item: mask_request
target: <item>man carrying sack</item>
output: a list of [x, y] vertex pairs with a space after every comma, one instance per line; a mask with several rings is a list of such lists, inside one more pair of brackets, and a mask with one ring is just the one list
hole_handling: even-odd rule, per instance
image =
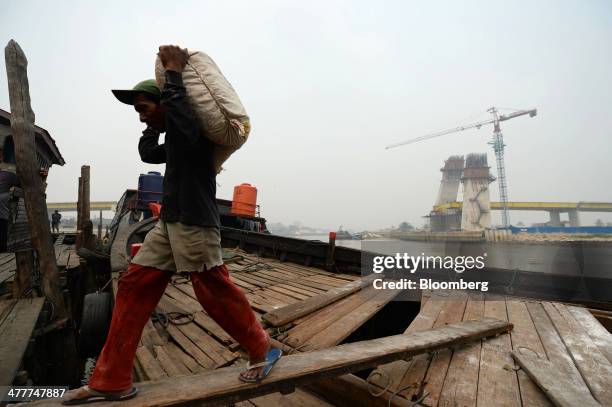
[[[136, 350], [144, 327], [174, 273], [188, 273], [198, 300], [209, 315], [248, 352], [250, 363], [246, 370], [240, 373], [239, 380], [255, 383], [264, 378], [281, 355], [280, 349], [270, 349], [270, 340], [255, 316], [244, 293], [230, 280], [228, 269], [223, 263], [220, 243], [219, 216], [216, 201], [216, 173], [213, 161], [213, 143], [201, 135], [197, 121], [189, 102], [181, 74], [188, 60], [186, 51], [176, 46], [161, 46], [158, 54], [165, 69], [165, 83], [161, 91], [154, 80], [142, 81], [131, 90], [113, 90], [114, 94], [121, 102], [132, 105], [139, 114], [140, 120], [148, 126], [139, 141], [139, 152], [143, 162], [155, 164], [166, 163], [161, 214], [158, 223], [147, 235], [142, 246], [119, 281], [110, 330], [106, 341], [88, 385], [67, 393], [63, 404], [83, 404], [95, 401], [124, 400], [134, 397], [138, 393], [132, 382], [132, 373]], [[165, 143], [160, 145], [158, 140], [160, 132], [165, 132]]]

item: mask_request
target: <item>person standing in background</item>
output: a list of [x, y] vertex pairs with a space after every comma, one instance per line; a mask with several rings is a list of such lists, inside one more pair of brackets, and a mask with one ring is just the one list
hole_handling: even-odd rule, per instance
[[51, 218], [52, 233], [58, 233], [59, 235], [59, 224], [61, 223], [61, 219], [62, 215], [57, 211], [59, 210], [55, 210], [53, 214], [51, 216], [52, 220]]

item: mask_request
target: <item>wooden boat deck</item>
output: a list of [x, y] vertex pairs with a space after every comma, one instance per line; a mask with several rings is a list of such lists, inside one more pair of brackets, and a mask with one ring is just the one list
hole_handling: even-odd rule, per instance
[[[169, 324], [165, 326], [155, 316], [145, 327], [137, 360], [137, 372], [140, 379], [156, 379], [177, 374], [199, 373], [204, 370], [213, 369], [233, 363], [240, 355], [235, 352], [239, 347], [203, 310], [196, 298], [190, 280], [176, 274], [169, 285], [156, 310], [160, 314], [177, 312], [194, 315], [194, 322], [183, 324]], [[347, 275], [336, 275], [317, 269], [260, 259], [255, 256], [242, 253], [233, 256], [228, 262], [232, 278], [247, 296], [257, 317], [261, 318], [262, 313], [287, 305], [318, 294], [330, 288], [344, 285], [359, 277]], [[271, 336], [276, 336], [278, 332], [271, 332]], [[167, 363], [170, 361], [180, 361], [180, 363]]]
[[[238, 344], [206, 314], [196, 298], [190, 280], [176, 274], [168, 286], [152, 318], [145, 327], [137, 353], [135, 368], [135, 381], [159, 380], [164, 378], [196, 374], [230, 365], [245, 363]], [[246, 294], [259, 320], [262, 314], [321, 294], [359, 279], [356, 275], [330, 273], [321, 269], [263, 258], [237, 250], [226, 251], [224, 256], [233, 280]], [[320, 398], [302, 390], [288, 395], [269, 395], [242, 402], [244, 406], [271, 406], [279, 403], [309, 406], [330, 406]], [[305, 317], [281, 328], [267, 328], [271, 337], [284, 339], [293, 344], [296, 337], [305, 338], [303, 330], [310, 332], [316, 327], [322, 327], [320, 315], [313, 323], [313, 319]], [[369, 319], [373, 313], [389, 301], [392, 297], [388, 295], [383, 298], [379, 296], [371, 302], [371, 306], [354, 317], [348, 329], [340, 330], [334, 335], [326, 335], [324, 343], [338, 344], [353, 330]], [[339, 301], [319, 311], [315, 315], [336, 310], [340, 304], [344, 308], [366, 303], [375, 296], [367, 290], [368, 297], [359, 292], [347, 297], [348, 302]], [[161, 317], [173, 312], [193, 315], [193, 322], [179, 324], [159, 322]], [[315, 337], [310, 349], [326, 347], [320, 337]], [[287, 353], [296, 352], [294, 348], [275, 341], [276, 346], [282, 346]], [[116, 293], [119, 273], [115, 273], [113, 286]], [[338, 319], [327, 317], [327, 325]]]
[[[514, 331], [493, 339], [480, 341], [454, 350], [448, 349], [380, 366], [371, 375], [368, 381], [373, 393], [387, 393], [385, 400], [395, 393], [405, 401], [392, 402], [392, 406], [419, 399], [426, 406], [465, 406], [488, 405], [513, 406], [552, 406], [544, 393], [524, 371], [517, 368], [511, 355], [511, 350], [559, 364], [578, 386], [592, 393], [594, 397], [612, 402], [609, 379], [600, 374], [612, 370], [612, 337], [587, 309], [557, 303], [461, 292], [425, 293], [421, 311], [407, 329], [406, 333], [423, 331], [457, 322], [492, 317], [514, 324]], [[195, 297], [190, 281], [177, 275], [167, 289], [156, 311], [161, 314], [176, 311], [194, 315], [193, 322], [165, 326], [154, 318], [146, 326], [138, 349], [135, 370], [137, 381], [157, 380], [169, 377], [196, 374], [226, 366], [245, 363], [239, 347], [201, 308]], [[318, 295], [356, 280], [360, 276], [330, 273], [320, 269], [264, 258], [238, 251], [229, 251], [226, 255], [232, 278], [248, 297], [257, 316]], [[340, 343], [394, 297], [389, 291], [377, 291], [368, 287], [278, 328], [266, 327], [278, 347], [282, 346], [287, 353], [304, 352], [335, 346]], [[241, 402], [240, 406], [246, 407], [285, 404], [311, 406], [328, 406], [330, 402], [308, 391], [301, 390], [288, 395], [273, 394]]]
[[422, 331], [456, 322], [491, 317], [510, 322], [514, 325], [513, 330], [496, 338], [478, 342], [452, 350], [448, 349], [428, 355], [423, 355], [381, 366], [371, 374], [369, 380], [375, 387], [375, 391], [389, 392], [412, 401], [421, 400], [424, 406], [553, 406], [545, 394], [523, 370], [518, 370], [511, 355], [512, 351], [534, 358], [553, 363], [582, 390], [593, 395], [603, 405], [612, 405], [612, 337], [587, 309], [557, 303], [514, 298], [462, 293], [436, 293], [430, 294], [417, 317], [407, 329], [406, 333]]

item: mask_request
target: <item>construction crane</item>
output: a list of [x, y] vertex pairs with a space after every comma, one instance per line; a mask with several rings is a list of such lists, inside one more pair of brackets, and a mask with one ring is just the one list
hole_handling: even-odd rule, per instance
[[389, 149], [426, 140], [437, 137], [474, 128], [480, 129], [483, 125], [493, 124], [493, 138], [488, 144], [492, 145], [495, 154], [499, 187], [500, 202], [502, 209], [502, 222], [504, 227], [509, 227], [508, 201], [507, 182], [505, 171], [504, 154], [505, 145], [503, 141], [503, 135], [500, 128], [500, 122], [508, 120], [525, 115], [532, 117], [537, 116], [537, 109], [525, 110], [517, 110], [511, 113], [504, 115], [500, 115], [497, 108], [492, 107], [486, 111], [492, 114], [493, 118], [489, 120], [468, 124], [434, 133], [429, 134], [412, 139], [387, 146], [386, 149]]

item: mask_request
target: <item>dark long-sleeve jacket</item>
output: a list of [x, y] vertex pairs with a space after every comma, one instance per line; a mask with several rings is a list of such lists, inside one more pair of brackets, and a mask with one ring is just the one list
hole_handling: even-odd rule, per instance
[[164, 143], [159, 145], [159, 133], [149, 128], [144, 131], [138, 146], [141, 159], [147, 163], [158, 164], [167, 163], [163, 182], [163, 193], [161, 219], [167, 222], [179, 222], [191, 225], [219, 227], [219, 216], [216, 200], [216, 173], [213, 163], [213, 152], [214, 144], [201, 135], [193, 111], [189, 105], [181, 74], [173, 71], [167, 71], [165, 85], [162, 91], [161, 102], [165, 109], [165, 119], [166, 131]]

